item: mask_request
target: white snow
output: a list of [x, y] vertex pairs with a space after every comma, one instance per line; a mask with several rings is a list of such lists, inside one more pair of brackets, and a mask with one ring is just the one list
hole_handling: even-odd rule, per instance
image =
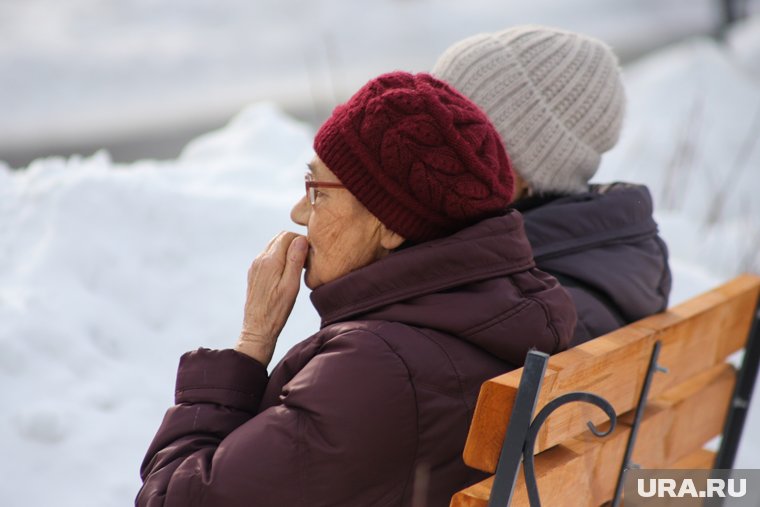
[[[603, 160], [602, 166], [595, 179], [601, 181], [620, 179], [642, 182], [648, 185], [655, 199], [657, 217], [674, 258], [702, 266], [723, 279], [741, 271], [760, 271], [760, 201], [757, 197], [760, 181], [760, 79], [755, 79], [731, 52], [706, 39], [696, 39], [658, 53], [625, 69], [628, 100], [626, 122], [620, 142]], [[745, 37], [744, 52], [749, 53], [754, 46], [760, 47], [760, 38]]]
[[[760, 273], [760, 90], [760, 16], [744, 23], [728, 34], [728, 44], [724, 48], [707, 39], [696, 39], [659, 52], [626, 68], [624, 72], [628, 99], [626, 123], [619, 143], [604, 159], [595, 181], [639, 181], [649, 187], [655, 200], [655, 216], [669, 248], [673, 280], [671, 304], [681, 302], [742, 272]], [[735, 464], [735, 468], [760, 468], [760, 386], [757, 386]]]
[[[303, 194], [303, 179], [313, 132], [281, 114], [272, 104], [258, 104], [244, 110], [221, 132], [209, 134], [192, 142], [178, 160], [166, 163], [141, 162], [128, 167], [113, 165], [105, 152], [88, 158], [38, 160], [22, 173], [0, 169], [0, 341], [0, 397], [4, 409], [0, 418], [0, 445], [6, 458], [0, 466], [0, 497], [4, 506], [124, 505], [133, 499], [139, 484], [138, 470], [145, 448], [172, 399], [174, 374], [180, 353], [200, 346], [231, 347], [240, 329], [248, 265], [274, 234], [295, 227], [288, 219], [289, 207]], [[277, 352], [277, 356], [318, 328], [319, 321], [303, 292]]]
[[[178, 159], [166, 162], [144, 161], [129, 165], [113, 164], [105, 151], [88, 158], [40, 159], [23, 171], [12, 171], [0, 163], [0, 400], [0, 446], [4, 458], [0, 463], [0, 498], [4, 507], [90, 505], [103, 507], [130, 504], [139, 486], [138, 471], [142, 456], [172, 398], [174, 374], [180, 353], [199, 346], [224, 347], [232, 346], [239, 331], [248, 265], [273, 235], [284, 229], [299, 230], [288, 218], [290, 205], [302, 195], [304, 163], [310, 158], [312, 131], [265, 102], [245, 108], [224, 128], [191, 142]], [[757, 35], [734, 36], [731, 54], [705, 39], [674, 47], [625, 70], [629, 101], [627, 125], [619, 146], [606, 159], [597, 179], [639, 181], [649, 184], [657, 204], [657, 218], [671, 250], [675, 281], [673, 301], [681, 301], [745, 270], [760, 272], [758, 261], [759, 238], [760, 138], [760, 86], [736, 55], [758, 54]], [[318, 319], [303, 289], [274, 358], [318, 328]], [[737, 465], [760, 468], [760, 404], [755, 400]]]

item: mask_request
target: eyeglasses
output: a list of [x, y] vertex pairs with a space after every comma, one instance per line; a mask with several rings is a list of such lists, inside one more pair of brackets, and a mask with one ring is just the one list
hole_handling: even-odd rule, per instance
[[316, 188], [345, 188], [341, 183], [314, 181], [311, 174], [307, 173], [304, 178], [305, 178], [305, 188], [307, 197], [312, 206], [315, 205], [316, 199]]

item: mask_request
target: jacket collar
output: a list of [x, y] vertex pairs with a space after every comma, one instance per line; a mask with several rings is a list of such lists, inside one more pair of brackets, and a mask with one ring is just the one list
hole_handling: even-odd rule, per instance
[[311, 300], [322, 320], [322, 327], [338, 322], [354, 318], [390, 304], [451, 289], [455, 287], [531, 269], [535, 266], [530, 245], [524, 232], [522, 215], [514, 210], [510, 210], [505, 215], [485, 220], [447, 237], [413, 246], [393, 253], [382, 259], [317, 288], [311, 294]]
[[540, 206], [533, 206], [516, 203], [516, 208], [524, 210], [527, 235], [533, 248], [535, 258], [539, 265], [544, 260], [623, 241], [632, 242], [644, 237], [650, 237], [657, 233], [657, 225], [652, 216], [653, 210], [652, 199], [646, 186], [624, 183], [614, 183], [607, 185], [590, 185], [587, 192], [562, 197], [552, 196]]

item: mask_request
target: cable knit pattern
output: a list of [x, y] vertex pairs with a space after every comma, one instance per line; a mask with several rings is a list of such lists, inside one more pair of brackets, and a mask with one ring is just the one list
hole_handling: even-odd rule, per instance
[[337, 107], [315, 136], [314, 148], [318, 156], [363, 205], [389, 228], [407, 239], [418, 242], [445, 236], [485, 218], [503, 214], [513, 194], [513, 177], [510, 163], [499, 136], [489, 119], [475, 104], [445, 83], [428, 75], [393, 72], [371, 80], [346, 103]]
[[508, 29], [497, 33], [479, 34], [456, 43], [444, 52], [433, 67], [432, 74], [452, 85], [482, 107], [494, 123], [510, 155], [515, 171], [539, 193], [577, 193], [586, 191], [589, 179], [595, 174], [603, 153], [614, 146], [620, 134], [625, 106], [624, 90], [616, 57], [609, 47], [598, 40], [575, 33], [547, 27], [527, 25]]

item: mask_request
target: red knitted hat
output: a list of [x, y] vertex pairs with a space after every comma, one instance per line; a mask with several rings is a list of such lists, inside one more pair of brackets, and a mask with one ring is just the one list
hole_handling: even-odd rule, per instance
[[417, 242], [445, 236], [485, 218], [502, 214], [511, 200], [514, 185], [512, 169], [499, 135], [486, 116], [475, 104], [445, 83], [423, 73], [414, 75], [404, 72], [392, 72], [371, 80], [344, 104], [335, 108], [331, 117], [321, 126], [314, 140], [314, 148], [318, 156], [356, 198], [387, 227], [407, 239]]

